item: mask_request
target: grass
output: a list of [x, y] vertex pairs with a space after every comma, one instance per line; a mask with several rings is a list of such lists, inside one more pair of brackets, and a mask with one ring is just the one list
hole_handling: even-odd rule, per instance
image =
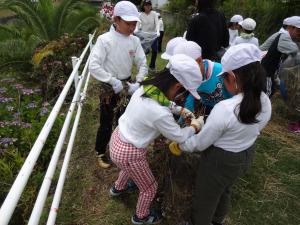
[[[232, 207], [226, 219], [226, 225], [300, 225], [299, 217], [300, 213], [300, 135], [288, 133], [287, 127], [288, 121], [284, 105], [279, 99], [273, 103], [273, 118], [256, 142], [256, 156], [250, 171], [246, 176], [240, 179], [234, 187], [232, 199]], [[57, 219], [57, 224], [64, 225], [124, 225], [131, 224], [130, 219], [134, 212], [138, 194], [133, 194], [116, 199], [109, 197], [108, 191], [118, 174], [118, 169], [114, 167], [107, 170], [97, 169], [94, 147], [95, 139], [99, 121], [97, 83], [94, 79], [89, 87], [88, 98], [83, 111], [70, 166]], [[160, 70], [165, 66], [166, 62], [158, 57], [156, 62]], [[162, 225], [172, 224], [165, 220]]]

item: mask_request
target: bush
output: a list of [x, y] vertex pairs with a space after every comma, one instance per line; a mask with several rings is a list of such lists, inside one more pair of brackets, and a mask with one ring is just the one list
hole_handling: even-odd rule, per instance
[[[0, 205], [3, 202], [27, 156], [43, 126], [52, 107], [46, 102], [42, 102], [41, 89], [34, 87], [27, 87], [22, 83], [12, 78], [2, 78], [0, 81], [0, 181]], [[54, 126], [41, 153], [39, 160], [29, 181], [26, 190], [23, 194], [15, 211], [10, 224], [24, 224], [30, 213], [34, 202], [37, 196], [37, 192], [50, 159], [52, 151], [56, 143], [58, 134], [63, 120], [62, 116], [59, 116], [57, 121]], [[9, 76], [13, 76], [11, 73]]]

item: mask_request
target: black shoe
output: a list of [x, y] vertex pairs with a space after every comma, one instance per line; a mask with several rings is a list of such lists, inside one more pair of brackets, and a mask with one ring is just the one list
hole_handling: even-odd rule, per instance
[[117, 190], [114, 184], [110, 189], [110, 195], [114, 197], [119, 196], [124, 193], [129, 193], [133, 192], [138, 189], [138, 188], [135, 183], [131, 180], [129, 180], [127, 184], [127, 187], [123, 190]]
[[161, 222], [163, 217], [162, 216], [160, 212], [155, 211], [151, 211], [149, 215], [146, 217], [142, 219], [138, 218], [136, 215], [132, 216], [131, 221], [134, 224], [139, 224], [137, 225], [146, 224], [157, 224]]

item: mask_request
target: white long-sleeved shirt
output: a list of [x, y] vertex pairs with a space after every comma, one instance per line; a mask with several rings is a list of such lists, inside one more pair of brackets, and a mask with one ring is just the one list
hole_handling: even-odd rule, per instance
[[258, 47], [259, 47], [259, 43], [257, 38], [255, 37], [247, 38], [243, 38], [240, 36], [236, 37], [233, 41], [232, 46], [243, 43], [248, 43], [256, 45]]
[[159, 21], [159, 29], [160, 31], [164, 31], [164, 24], [162, 18], [160, 18]]
[[140, 31], [151, 33], [159, 33], [160, 28], [159, 23], [158, 17], [156, 12], [155, 11], [152, 11], [148, 14], [147, 14], [143, 12], [141, 13], [139, 19], [140, 17], [141, 23], [138, 24], [138, 27], [142, 30]]
[[238, 119], [234, 112], [237, 105], [239, 105], [242, 100], [243, 95], [241, 94], [236, 95], [230, 99], [224, 100], [215, 105], [202, 129], [198, 134], [193, 136], [180, 145], [181, 150], [192, 152], [195, 151], [202, 151], [213, 145], [215, 146], [231, 152], [240, 152], [252, 146], [263, 128], [264, 128], [270, 119], [271, 115], [271, 103], [268, 97], [265, 93], [261, 93], [261, 101], [262, 109], [257, 117], [258, 123], [250, 124], [244, 124], [238, 121]]
[[143, 87], [140, 87], [133, 95], [123, 115], [119, 119], [119, 128], [121, 140], [125, 142], [133, 144], [136, 148], [145, 148], [156, 138], [161, 134], [165, 137], [169, 139], [178, 143], [184, 142], [188, 137], [192, 136], [195, 132], [194, 128], [190, 127], [181, 128], [176, 122], [169, 108], [161, 105], [159, 103], [152, 99], [142, 96], [144, 93]]
[[146, 57], [138, 38], [132, 35], [126, 36], [118, 32], [114, 29], [110, 29], [110, 31], [104, 34], [99, 36], [95, 45], [92, 51], [89, 66], [89, 70], [92, 75], [98, 80], [104, 82], [109, 83], [112, 77], [122, 80], [129, 78], [131, 76], [133, 63], [135, 64], [138, 69], [138, 73], [136, 76], [136, 81], [140, 82], [148, 72], [146, 61]]
[[229, 32], [229, 45], [233, 45], [232, 44], [236, 37], [238, 37], [238, 30], [234, 30], [229, 28], [228, 30]]
[[279, 34], [283, 33], [287, 33], [289, 32], [284, 29], [282, 27], [280, 30], [269, 37], [259, 48], [263, 51], [268, 51], [268, 50], [275, 39]]

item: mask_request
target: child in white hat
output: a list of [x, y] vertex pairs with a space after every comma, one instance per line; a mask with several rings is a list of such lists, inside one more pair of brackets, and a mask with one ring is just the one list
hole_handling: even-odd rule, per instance
[[[201, 84], [197, 89], [197, 91], [201, 98], [201, 101], [204, 107], [204, 114], [208, 115], [215, 104], [216, 104], [222, 100], [230, 98], [232, 96], [226, 89], [224, 85], [224, 78], [216, 76], [222, 71], [222, 64], [206, 59], [202, 59], [202, 50], [200, 46], [195, 42], [191, 41], [187, 41], [179, 44], [175, 47], [174, 51], [174, 55], [179, 54], [184, 54], [193, 58], [198, 64], [200, 68], [201, 73], [203, 82]], [[190, 94], [186, 99], [183, 107], [193, 112], [195, 111], [196, 99]]]
[[233, 42], [236, 37], [238, 37], [239, 33], [239, 25], [240, 27], [239, 23], [243, 21], [243, 17], [240, 15], [234, 15], [230, 20], [228, 28], [229, 34], [229, 45], [232, 45]]
[[[222, 101], [216, 104], [201, 130], [198, 134], [189, 138], [183, 143], [177, 146], [177, 151], [192, 152], [202, 152], [197, 171], [195, 191], [192, 208], [192, 224], [214, 224], [222, 224], [229, 209], [230, 205], [230, 198], [232, 186], [250, 167], [253, 159], [254, 154], [255, 142], [261, 131], [267, 124], [271, 116], [271, 103], [267, 95], [263, 92], [265, 80], [265, 73], [260, 63], [260, 51], [254, 44], [241, 44], [236, 46], [230, 47], [221, 60], [222, 68], [222, 72], [219, 76], [223, 76], [226, 89], [234, 95], [232, 98]], [[171, 147], [176, 146], [172, 143]]]
[[102, 82], [102, 90], [103, 94], [100, 95], [100, 126], [98, 130], [95, 149], [97, 153], [98, 163], [101, 168], [108, 168], [110, 165], [105, 155], [105, 151], [110, 137], [114, 116], [117, 121], [118, 116], [115, 112], [115, 109], [120, 98], [120, 93], [125, 92], [124, 87], [124, 82], [129, 81], [131, 77], [133, 64], [135, 64], [138, 70], [135, 80], [135, 83], [128, 83], [129, 88], [126, 94], [131, 95], [139, 86], [139, 82], [143, 81], [144, 77], [148, 72], [146, 61], [146, 57], [138, 38], [132, 35], [133, 32], [139, 19], [139, 13], [135, 5], [128, 1], [121, 1], [115, 5], [113, 17], [114, 25], [110, 31], [99, 36], [91, 54], [89, 69], [93, 77]]
[[240, 36], [235, 38], [235, 39], [232, 44], [233, 45], [235, 45], [243, 43], [249, 43], [253, 44], [257, 46], [259, 46], [259, 42], [257, 38], [255, 36], [254, 31], [256, 26], [256, 22], [251, 18], [247, 18], [241, 22], [242, 30]]
[[186, 91], [189, 91], [196, 99], [200, 98], [196, 90], [202, 81], [199, 68], [195, 60], [185, 55], [178, 54], [170, 58], [170, 69], [166, 69], [156, 74], [154, 78], [141, 82], [141, 86], [133, 95], [123, 115], [120, 117], [118, 126], [113, 133], [110, 142], [110, 157], [120, 170], [119, 176], [110, 191], [111, 196], [118, 196], [127, 191], [128, 191], [128, 179], [132, 179], [139, 189], [139, 195], [135, 214], [131, 220], [133, 224], [157, 224], [162, 218], [159, 212], [150, 210], [150, 206], [157, 190], [157, 183], [148, 164], [146, 156], [147, 152], [147, 146], [156, 138], [161, 134], [165, 137], [178, 143], [182, 143], [189, 137], [198, 132], [203, 123], [203, 118], [191, 119], [191, 126], [181, 128], [176, 122], [170, 109], [170, 104], [176, 97]]

